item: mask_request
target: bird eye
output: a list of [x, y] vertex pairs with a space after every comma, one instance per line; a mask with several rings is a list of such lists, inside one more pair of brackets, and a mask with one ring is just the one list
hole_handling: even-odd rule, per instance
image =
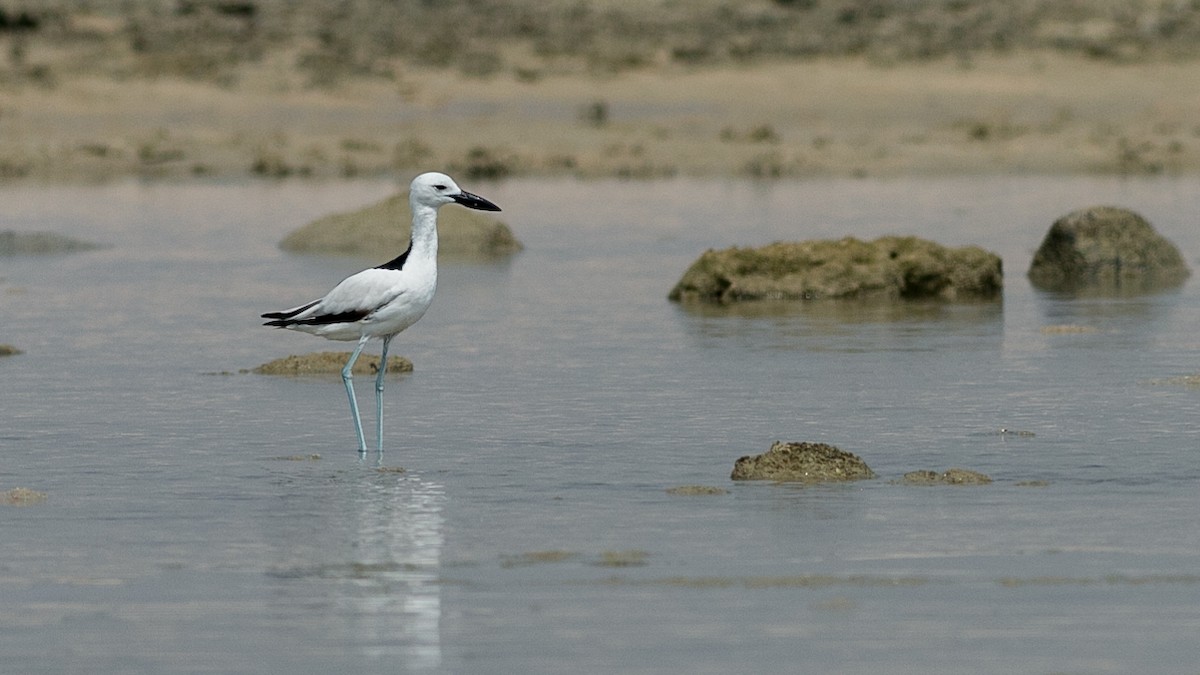
[[444, 185], [439, 184], [433, 186], [436, 190], [443, 191], [447, 189], [448, 188]]

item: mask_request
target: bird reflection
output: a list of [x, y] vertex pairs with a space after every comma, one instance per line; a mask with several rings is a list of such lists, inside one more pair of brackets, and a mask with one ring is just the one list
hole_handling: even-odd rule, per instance
[[410, 476], [403, 476], [383, 471], [354, 495], [351, 515], [355, 520], [354, 548], [356, 561], [344, 578], [343, 592], [338, 595], [337, 610], [350, 621], [355, 642], [362, 645], [365, 656], [371, 659], [395, 658], [412, 670], [438, 668], [442, 658], [440, 640], [441, 603], [438, 582], [440, 558], [444, 541], [442, 512], [446, 497], [442, 486]]

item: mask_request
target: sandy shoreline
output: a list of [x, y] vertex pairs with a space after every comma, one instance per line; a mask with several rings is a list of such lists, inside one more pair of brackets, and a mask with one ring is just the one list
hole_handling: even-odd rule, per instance
[[442, 69], [406, 69], [394, 80], [348, 79], [331, 88], [303, 87], [284, 53], [241, 68], [234, 86], [170, 77], [117, 79], [101, 75], [64, 75], [50, 84], [6, 84], [0, 102], [0, 180], [93, 181], [135, 176], [152, 178], [337, 177], [403, 175], [434, 166], [477, 179], [524, 175], [655, 177], [678, 175], [769, 177], [928, 175], [973, 173], [1096, 174], [1200, 173], [1200, 61], [1167, 61], [1121, 64], [1054, 52], [1030, 52], [879, 65], [863, 59], [839, 58], [697, 68], [666, 66], [602, 76], [560, 75], [525, 81], [508, 73], [482, 78]]

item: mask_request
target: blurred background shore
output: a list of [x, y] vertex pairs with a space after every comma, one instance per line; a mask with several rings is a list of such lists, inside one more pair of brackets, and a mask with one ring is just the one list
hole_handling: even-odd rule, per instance
[[0, 181], [98, 181], [135, 176], [160, 179], [401, 176], [429, 168], [445, 169], [473, 180], [529, 175], [650, 178], [678, 175], [777, 177], [987, 173], [1074, 174], [1181, 174], [1200, 169], [1200, 2], [916, 0], [475, 1], [161, 0], [0, 0]]

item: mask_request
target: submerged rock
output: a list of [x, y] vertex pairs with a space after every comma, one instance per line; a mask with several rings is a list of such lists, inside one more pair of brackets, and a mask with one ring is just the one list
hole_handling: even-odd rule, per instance
[[981, 473], [959, 468], [952, 468], [942, 473], [929, 470], [913, 471], [905, 474], [899, 482], [906, 484], [919, 485], [959, 485], [988, 484], [992, 482], [991, 478]]
[[97, 244], [49, 232], [17, 232], [10, 230], [0, 231], [0, 255], [50, 254], [90, 250], [100, 248]]
[[1188, 387], [1200, 387], [1200, 374], [1193, 374], [1191, 375], [1184, 375], [1165, 378], [1160, 378], [1147, 380], [1145, 384], [1156, 385], [1180, 385]]
[[1033, 285], [1045, 290], [1064, 291], [1089, 290], [1112, 294], [1127, 292], [1138, 293], [1180, 285], [1191, 273], [1177, 246], [1156, 232], [1149, 222], [1135, 212], [1118, 207], [1098, 206], [1078, 210], [1061, 217], [1052, 225], [1032, 260], [1028, 275]]
[[1041, 334], [1048, 335], [1072, 335], [1098, 333], [1099, 329], [1093, 326], [1070, 324], [1060, 324], [1058, 325], [1051, 325], [1043, 326], [1039, 329]]
[[698, 485], [684, 485], [665, 489], [667, 494], [679, 496], [696, 496], [719, 495], [728, 494], [728, 490], [716, 486]]
[[609, 551], [605, 551], [601, 553], [599, 558], [591, 563], [592, 565], [606, 567], [623, 567], [642, 566], [646, 565], [650, 554], [645, 551], [637, 549], [629, 549], [631, 550]]
[[920, 238], [890, 236], [866, 242], [850, 237], [839, 240], [816, 240], [792, 243], [781, 242], [758, 248], [744, 249], [709, 250], [693, 263], [669, 294], [669, 300], [684, 302], [728, 303], [763, 300], [880, 299], [897, 300], [920, 299], [958, 300], [999, 299], [1002, 293], [1003, 279], [1001, 258], [979, 247], [950, 248]]
[[[408, 245], [411, 227], [411, 212], [406, 191], [357, 211], [325, 216], [289, 234], [280, 244], [281, 249], [292, 252], [352, 254], [389, 257], [402, 252]], [[469, 258], [490, 258], [513, 254], [523, 249], [506, 224], [482, 213], [461, 207], [450, 206], [439, 210], [439, 251], [443, 256]]]
[[788, 442], [775, 441], [766, 453], [753, 456], [744, 456], [736, 460], [731, 476], [732, 480], [765, 480], [815, 482], [856, 480], [874, 478], [875, 474], [859, 457], [824, 443]]
[[0, 492], [0, 505], [22, 506], [26, 506], [39, 503], [45, 501], [47, 497], [46, 493], [41, 492], [22, 487], [17, 487], [4, 492]]
[[[292, 355], [266, 363], [255, 368], [251, 371], [258, 374], [291, 376], [339, 374], [350, 356], [352, 352], [317, 352], [304, 355]], [[373, 375], [378, 373], [380, 360], [378, 355], [361, 354], [352, 371], [356, 375]], [[389, 356], [388, 361], [388, 373], [412, 372], [413, 368], [412, 362], [403, 356]]]

